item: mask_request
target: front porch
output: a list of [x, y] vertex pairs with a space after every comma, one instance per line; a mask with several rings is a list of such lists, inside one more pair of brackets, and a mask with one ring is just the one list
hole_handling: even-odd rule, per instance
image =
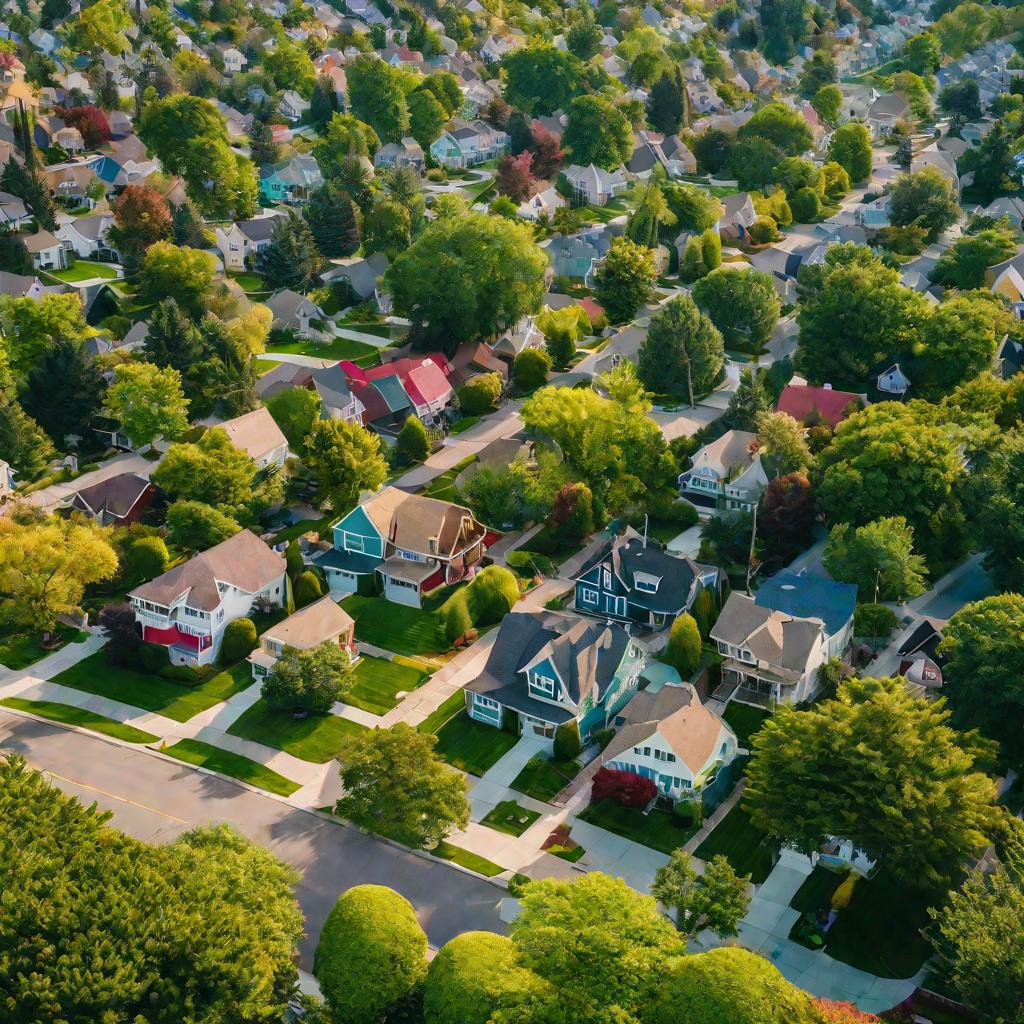
[[732, 701], [767, 710], [773, 709], [783, 698], [783, 682], [763, 674], [760, 675], [746, 668], [741, 668], [727, 661], [722, 667], [722, 681], [711, 695], [711, 699], [720, 702], [723, 707]]

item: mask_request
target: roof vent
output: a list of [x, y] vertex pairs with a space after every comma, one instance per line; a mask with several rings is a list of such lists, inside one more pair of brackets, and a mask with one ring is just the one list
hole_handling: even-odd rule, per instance
[[784, 584], [779, 588], [784, 591], [793, 591], [797, 589], [794, 585], [790, 584]]

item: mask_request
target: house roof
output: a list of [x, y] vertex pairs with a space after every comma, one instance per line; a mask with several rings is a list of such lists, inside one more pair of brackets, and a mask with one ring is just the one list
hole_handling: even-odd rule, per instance
[[406, 392], [416, 405], [424, 405], [446, 400], [451, 394], [452, 389], [445, 374], [439, 366], [428, 358], [423, 361], [421, 365], [408, 371], [404, 383]]
[[816, 413], [822, 422], [834, 429], [839, 422], [846, 418], [848, 408], [854, 403], [859, 403], [862, 399], [859, 395], [829, 388], [789, 384], [784, 389], [777, 403], [777, 410], [791, 416], [803, 424]]
[[621, 167], [609, 171], [592, 164], [587, 166], [572, 165], [565, 172], [567, 179], [572, 182], [580, 181], [586, 184], [592, 191], [601, 192], [607, 191], [614, 185], [625, 183], [625, 176]]
[[348, 380], [343, 369], [339, 363], [334, 365], [314, 370], [312, 374], [312, 382], [324, 405], [330, 409], [343, 409], [351, 403], [352, 395]]
[[297, 649], [310, 649], [349, 631], [354, 625], [353, 619], [329, 596], [325, 596], [264, 631], [261, 637], [273, 640]]
[[73, 506], [94, 515], [98, 515], [103, 512], [121, 519], [128, 515], [140, 499], [152, 485], [149, 479], [134, 473], [123, 473], [106, 479], [76, 492], [72, 502]]
[[857, 588], [855, 584], [841, 583], [819, 576], [808, 576], [806, 572], [796, 573], [788, 569], [784, 569], [772, 577], [763, 581], [754, 598], [756, 604], [761, 607], [806, 619], [817, 618], [823, 620], [827, 633], [832, 636], [842, 630], [853, 616], [857, 597]]
[[186, 594], [189, 607], [210, 611], [215, 610], [221, 601], [217, 582], [227, 583], [246, 593], [256, 594], [284, 574], [286, 567], [285, 560], [251, 532], [243, 529], [233, 536], [131, 591], [129, 596], [167, 606]]
[[254, 242], [270, 240], [275, 225], [278, 220], [278, 216], [267, 216], [258, 218], [237, 221], [235, 226], [248, 238]]
[[42, 229], [31, 235], [23, 235], [21, 237], [27, 249], [30, 254], [37, 254], [50, 248], [60, 245], [60, 240], [48, 231]]
[[321, 279], [326, 283], [343, 278], [347, 279], [355, 292], [362, 300], [374, 294], [378, 280], [387, 270], [389, 263], [387, 256], [381, 252], [366, 258], [337, 262], [332, 268], [321, 275]]
[[[381, 535], [398, 547], [426, 555], [450, 556], [484, 535], [484, 528], [474, 519], [469, 508], [449, 502], [402, 491], [395, 487], [389, 486], [367, 500], [361, 507]], [[468, 518], [471, 525], [468, 537], [462, 532], [463, 520]], [[436, 551], [430, 551], [430, 540], [436, 540]]]
[[700, 449], [692, 456], [692, 467], [694, 471], [707, 467], [717, 470], [722, 476], [726, 476], [735, 467], [749, 464], [753, 458], [751, 450], [756, 444], [758, 439], [755, 433], [737, 430], [729, 430], [719, 438]]
[[280, 447], [287, 446], [287, 440], [266, 407], [262, 406], [251, 412], [227, 421], [220, 425], [227, 433], [233, 445], [254, 459], [258, 459]]

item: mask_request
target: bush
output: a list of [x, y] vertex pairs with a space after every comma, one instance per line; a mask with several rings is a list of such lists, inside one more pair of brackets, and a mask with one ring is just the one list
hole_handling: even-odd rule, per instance
[[430, 182], [442, 182], [446, 180], [447, 175], [443, 167], [432, 167], [427, 170], [426, 177]]
[[161, 676], [190, 687], [196, 686], [210, 675], [209, 666], [165, 664], [157, 673]]
[[293, 592], [296, 609], [304, 607], [319, 599], [322, 595], [320, 579], [312, 570], [304, 570], [295, 582]]
[[657, 785], [652, 780], [630, 772], [601, 767], [594, 775], [592, 787], [592, 800], [611, 799], [625, 807], [643, 807], [658, 795]]
[[453, 600], [447, 606], [444, 616], [445, 633], [448, 641], [452, 643], [464, 636], [472, 628], [473, 623], [465, 600]]
[[164, 666], [168, 664], [169, 656], [166, 648], [160, 645], [151, 643], [142, 643], [136, 653], [136, 659], [139, 669], [143, 672], [149, 674], [157, 674]]
[[700, 800], [681, 800], [674, 805], [672, 811], [674, 817], [682, 824], [686, 826], [699, 826], [703, 817], [703, 812]]
[[511, 897], [520, 898], [524, 893], [527, 885], [532, 881], [528, 876], [520, 872], [516, 872], [508, 881], [508, 891]]
[[570, 482], [562, 485], [556, 494], [550, 518], [556, 539], [563, 544], [574, 545], [579, 543], [594, 531], [593, 495], [587, 484]]
[[666, 662], [676, 668], [684, 679], [689, 679], [699, 666], [701, 657], [701, 637], [695, 618], [685, 611], [676, 618], [671, 627], [665, 657]]
[[251, 619], [244, 617], [230, 622], [225, 629], [221, 650], [221, 661], [226, 664], [231, 664], [248, 656], [256, 647], [258, 642], [256, 628]]
[[616, 731], [612, 728], [596, 730], [592, 735], [592, 739], [599, 747], [603, 751], [608, 745], [614, 737]]
[[396, 448], [399, 455], [406, 463], [423, 462], [431, 451], [426, 429], [420, 419], [415, 416], [409, 416], [405, 421], [396, 439]]
[[690, 613], [697, 625], [701, 637], [705, 639], [709, 637], [711, 629], [717, 620], [718, 608], [714, 592], [707, 588], [703, 588], [698, 594], [691, 608]]
[[573, 719], [557, 727], [553, 743], [553, 751], [555, 759], [561, 761], [570, 761], [574, 759], [581, 753], [582, 745], [577, 721]]
[[297, 538], [293, 538], [289, 543], [285, 551], [286, 567], [288, 576], [293, 580], [297, 579], [301, 575], [304, 570], [304, 563], [301, 551], [301, 547]]
[[539, 349], [527, 349], [517, 355], [513, 364], [513, 376], [517, 388], [522, 391], [529, 391], [544, 385], [552, 365], [551, 357], [544, 351]]
[[519, 599], [520, 594], [518, 582], [515, 576], [509, 569], [496, 565], [492, 565], [480, 571], [467, 588], [466, 598], [474, 626], [487, 625], [498, 622], [510, 611]]
[[897, 625], [898, 621], [896, 614], [887, 606], [879, 604], [868, 603], [856, 605], [854, 616], [854, 635], [861, 637], [876, 637], [881, 641], [888, 640]]
[[159, 536], [140, 537], [130, 544], [124, 554], [126, 575], [130, 580], [151, 580], [165, 571], [169, 558], [169, 554], [165, 543]]
[[495, 372], [479, 375], [466, 383], [459, 390], [458, 394], [460, 409], [465, 416], [481, 415], [494, 409], [496, 401], [500, 395], [502, 387], [502, 379], [500, 373]]
[[748, 229], [749, 237], [754, 244], [765, 244], [778, 241], [781, 237], [775, 222], [771, 217], [763, 216], [758, 216]]

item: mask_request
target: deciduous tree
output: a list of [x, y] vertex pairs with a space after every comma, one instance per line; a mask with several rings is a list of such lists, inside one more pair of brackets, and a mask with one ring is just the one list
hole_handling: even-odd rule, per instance
[[942, 231], [957, 221], [960, 215], [960, 209], [950, 180], [934, 167], [926, 167], [919, 171], [902, 175], [892, 185], [890, 196], [890, 220], [894, 226], [916, 225], [928, 230], [928, 241], [934, 241]]
[[871, 174], [873, 155], [870, 133], [865, 125], [855, 122], [850, 122], [836, 129], [829, 144], [828, 155], [830, 161], [835, 161], [847, 171], [851, 182], [856, 183], [866, 180]]
[[141, 262], [139, 277], [139, 299], [146, 303], [156, 303], [166, 299], [174, 299], [182, 310], [197, 319], [208, 309], [209, 296], [216, 272], [216, 260], [210, 253], [190, 248], [181, 248], [168, 241], [157, 241], [148, 248]]
[[738, 135], [741, 140], [757, 137], [766, 139], [777, 147], [786, 155], [799, 155], [809, 150], [814, 142], [810, 127], [801, 114], [781, 101], [773, 101], [758, 109], [755, 113], [739, 130]]
[[328, 712], [336, 701], [340, 701], [355, 682], [354, 670], [348, 652], [332, 641], [325, 641], [314, 648], [299, 650], [287, 647], [264, 680], [261, 689], [261, 697], [271, 709], [282, 711]]
[[726, 266], [709, 274], [694, 285], [692, 298], [721, 333], [724, 344], [729, 348], [757, 352], [771, 339], [777, 324], [781, 307], [770, 276], [757, 270], [739, 271]]
[[630, 159], [633, 149], [633, 139], [632, 128], [627, 118], [610, 101], [599, 95], [576, 96], [568, 108], [568, 123], [562, 137], [562, 144], [570, 153], [574, 163], [585, 166], [592, 163], [609, 170], [616, 168]]
[[677, 928], [689, 938], [708, 928], [722, 939], [736, 936], [738, 923], [746, 914], [750, 901], [748, 893], [749, 876], [738, 876], [724, 856], [716, 855], [708, 861], [700, 874], [691, 866], [691, 856], [680, 849], [673, 852], [668, 862], [657, 869], [650, 893], [661, 903], [675, 912]]
[[686, 394], [692, 408], [695, 397], [709, 392], [720, 380], [724, 365], [724, 348], [721, 334], [708, 317], [701, 312], [689, 296], [678, 296], [659, 308], [652, 317], [645, 337], [640, 346], [638, 358], [638, 376], [651, 392]]
[[189, 404], [182, 391], [180, 374], [174, 369], [163, 369], [148, 363], [126, 363], [116, 367], [114, 380], [106, 392], [105, 406], [110, 416], [119, 423], [124, 433], [138, 446], [148, 445], [159, 436], [171, 440], [188, 427], [187, 411]]
[[653, 295], [656, 276], [653, 251], [620, 236], [613, 239], [610, 249], [595, 274], [596, 296], [611, 322], [622, 323], [632, 320], [640, 306], [649, 300]]
[[564, 52], [538, 38], [526, 46], [515, 49], [503, 58], [502, 67], [505, 73], [505, 99], [513, 106], [533, 116], [548, 115], [559, 109], [565, 109], [583, 88], [580, 61], [571, 53]]
[[857, 584], [860, 598], [866, 601], [877, 593], [878, 600], [903, 602], [924, 592], [927, 570], [924, 559], [913, 552], [913, 533], [901, 515], [876, 520], [855, 529], [846, 524], [839, 524], [832, 528], [823, 556], [823, 565], [833, 578], [841, 582]]
[[388, 476], [388, 465], [381, 452], [380, 437], [360, 425], [341, 420], [319, 420], [307, 437], [306, 446], [310, 463], [315, 469], [320, 487], [317, 500], [330, 505], [337, 513], [347, 511], [356, 504], [361, 490], [377, 490]]

